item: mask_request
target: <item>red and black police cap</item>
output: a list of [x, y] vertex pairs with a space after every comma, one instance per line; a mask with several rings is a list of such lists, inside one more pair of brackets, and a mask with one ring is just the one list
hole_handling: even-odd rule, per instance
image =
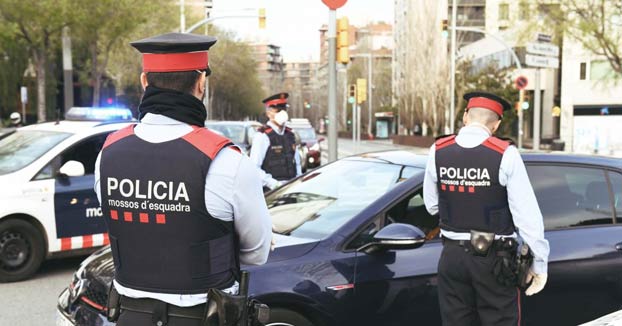
[[467, 111], [471, 108], [475, 107], [487, 109], [491, 110], [501, 117], [503, 116], [503, 111], [510, 110], [511, 106], [509, 102], [502, 98], [494, 94], [486, 92], [479, 91], [475, 91], [464, 94], [463, 98], [468, 101], [466, 109]]
[[168, 33], [136, 41], [129, 43], [135, 48], [143, 54], [143, 72], [175, 72], [201, 70], [208, 70], [208, 49], [218, 41], [215, 37], [186, 33]]
[[288, 93], [283, 92], [281, 93], [275, 94], [263, 100], [262, 101], [267, 109], [273, 107], [279, 109], [286, 110], [289, 106], [287, 101], [288, 95], [289, 97]]

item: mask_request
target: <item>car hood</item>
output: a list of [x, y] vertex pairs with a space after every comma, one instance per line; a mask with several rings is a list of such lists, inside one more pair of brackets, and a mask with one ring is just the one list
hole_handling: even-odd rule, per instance
[[[85, 259], [81, 264], [76, 274], [81, 278], [85, 278], [91, 283], [96, 283], [92, 286], [107, 288], [114, 277], [114, 266], [110, 246], [106, 246]], [[310, 251], [318, 244], [317, 240], [293, 237], [277, 234], [273, 234], [276, 245], [275, 250], [270, 253], [267, 264], [295, 258], [303, 255]]]

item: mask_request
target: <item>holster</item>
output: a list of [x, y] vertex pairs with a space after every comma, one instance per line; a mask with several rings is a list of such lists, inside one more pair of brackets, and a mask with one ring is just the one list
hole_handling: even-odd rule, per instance
[[112, 283], [111, 283], [108, 295], [107, 308], [106, 315], [108, 322], [115, 322], [118, 320], [120, 313], [120, 296]]
[[211, 288], [208, 292], [208, 303], [204, 320], [204, 326], [247, 326], [248, 312], [247, 297], [244, 295], [235, 295], [229, 294], [221, 290]]
[[533, 256], [531, 251], [528, 245], [525, 243], [521, 246], [520, 253], [517, 257], [517, 278], [518, 282], [517, 286], [522, 290], [524, 290], [530, 285], [527, 281], [529, 270], [533, 262]]
[[492, 272], [496, 278], [498, 283], [504, 286], [512, 287], [517, 286], [518, 281], [517, 274], [518, 270], [517, 259], [517, 247], [518, 245], [516, 239], [512, 238], [504, 238], [497, 241], [495, 249], [497, 258], [494, 263]]

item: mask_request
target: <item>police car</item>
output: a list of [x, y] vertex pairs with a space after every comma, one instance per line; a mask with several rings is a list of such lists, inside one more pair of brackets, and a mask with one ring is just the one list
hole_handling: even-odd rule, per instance
[[62, 121], [41, 123], [20, 128], [0, 139], [0, 282], [8, 282], [26, 279], [33, 275], [45, 258], [82, 254], [109, 243], [101, 210], [93, 188], [95, 162], [108, 134], [126, 126], [133, 120], [131, 112], [123, 108], [84, 108], [76, 107], [69, 110]]

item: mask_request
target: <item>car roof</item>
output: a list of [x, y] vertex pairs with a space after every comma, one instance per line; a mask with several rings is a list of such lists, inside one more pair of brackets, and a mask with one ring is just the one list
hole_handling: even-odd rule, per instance
[[206, 125], [238, 125], [242, 126], [253, 125], [262, 125], [259, 122], [250, 120], [248, 121], [213, 121], [209, 120], [211, 121], [205, 121]]
[[525, 152], [521, 152], [522, 159], [526, 162], [534, 163], [543, 162], [551, 162], [565, 164], [575, 164], [596, 165], [619, 169], [622, 169], [622, 158], [610, 156], [591, 155], [560, 152], [545, 152], [527, 151]]
[[30, 125], [20, 128], [20, 130], [33, 130], [46, 131], [67, 132], [75, 134], [86, 132], [94, 128], [99, 126], [120, 124], [127, 125], [131, 121], [109, 121], [105, 122], [101, 121], [72, 121], [62, 120], [57, 122], [47, 122]]
[[385, 151], [373, 152], [355, 155], [343, 159], [346, 160], [356, 160], [377, 161], [392, 164], [402, 165], [416, 167], [421, 168], [425, 168], [427, 160], [427, 155], [417, 154], [413, 152], [402, 150], [391, 150], [389, 151]]

